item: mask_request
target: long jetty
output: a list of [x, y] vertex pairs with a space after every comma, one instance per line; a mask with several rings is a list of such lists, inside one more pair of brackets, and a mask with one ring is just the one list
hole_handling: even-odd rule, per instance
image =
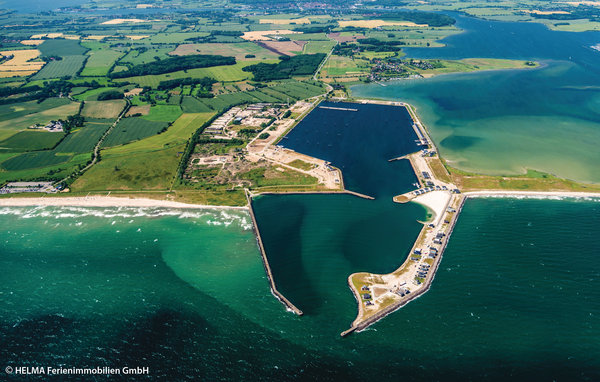
[[274, 296], [286, 307], [286, 309], [302, 317], [303, 312], [288, 300], [284, 295], [280, 293], [277, 289], [264, 247], [262, 239], [260, 233], [255, 215], [253, 209], [251, 196], [246, 191], [246, 196], [248, 204], [249, 211], [253, 224], [254, 230], [261, 255], [266, 274], [269, 282], [271, 291]]
[[256, 195], [306, 195], [315, 194], [319, 195], [336, 194], [347, 194], [370, 200], [374, 200], [375, 198], [371, 196], [352, 191], [348, 190], [342, 190], [338, 191], [304, 191], [306, 192], [300, 191], [288, 191], [268, 192], [270, 191], [256, 193]]
[[[435, 259], [432, 268], [431, 277], [426, 278], [422, 288], [410, 294], [407, 298], [397, 302], [385, 308], [364, 320], [358, 323], [353, 323], [351, 327], [340, 334], [343, 338], [344, 337], [356, 331], [360, 332], [381, 319], [403, 307], [404, 306], [427, 292], [430, 288], [437, 272], [446, 247], [467, 197], [461, 197], [458, 207], [450, 222], [447, 234], [439, 250], [439, 254]], [[349, 286], [359, 306], [359, 313], [361, 303], [360, 296], [357, 296], [355, 289], [352, 284], [350, 275], [348, 279]], [[415, 244], [410, 253], [414, 250], [416, 243]]]
[[349, 111], [358, 112], [358, 109], [352, 108], [335, 107], [325, 106], [319, 106], [320, 109], [326, 109], [344, 111]]

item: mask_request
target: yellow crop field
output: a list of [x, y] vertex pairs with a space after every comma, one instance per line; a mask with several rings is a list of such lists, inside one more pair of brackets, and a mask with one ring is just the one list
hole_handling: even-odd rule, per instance
[[412, 22], [390, 22], [382, 20], [340, 20], [338, 22], [340, 27], [347, 27], [349, 26], [363, 28], [376, 28], [384, 26], [396, 26], [419, 27], [427, 27], [427, 24], [416, 24]]
[[51, 38], [51, 39], [63, 37], [64, 36], [63, 33], [45, 33], [43, 34], [39, 34], [33, 35], [29, 38], [32, 39], [34, 39]]
[[245, 32], [241, 38], [250, 41], [268, 41], [275, 39], [269, 36], [285, 35], [292, 34], [298, 34], [302, 32], [298, 32], [289, 30], [269, 30], [265, 31], [257, 31]]
[[0, 65], [0, 78], [3, 78], [17, 76], [25, 76], [33, 74], [40, 70], [44, 65], [45, 63], [41, 61], [37, 62], [28, 62], [31, 60], [36, 58], [40, 55], [40, 51], [36, 49], [27, 49], [24, 50], [1, 51], [0, 55], [4, 57], [11, 56], [14, 57]]
[[570, 12], [566, 11], [549, 11], [531, 10], [524, 10], [523, 12], [536, 14], [540, 15], [544, 15], [563, 14], [570, 14]]
[[45, 41], [43, 40], [23, 40], [22, 39], [21, 44], [31, 46], [36, 46], [41, 44]]
[[94, 40], [99, 41], [105, 39], [103, 38], [111, 37], [107, 35], [91, 35], [83, 38], [85, 40]]

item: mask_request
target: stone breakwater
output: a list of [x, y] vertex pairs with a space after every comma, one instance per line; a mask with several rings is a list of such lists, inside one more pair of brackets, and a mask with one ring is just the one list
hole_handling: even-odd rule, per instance
[[281, 293], [277, 289], [269, 263], [260, 233], [255, 215], [253, 210], [251, 197], [247, 194], [247, 198], [249, 211], [253, 224], [253, 228], [255, 235], [257, 239], [257, 243], [260, 251], [263, 264], [270, 286], [271, 292], [286, 308], [288, 310], [300, 316], [303, 315], [303, 312], [293, 304]]

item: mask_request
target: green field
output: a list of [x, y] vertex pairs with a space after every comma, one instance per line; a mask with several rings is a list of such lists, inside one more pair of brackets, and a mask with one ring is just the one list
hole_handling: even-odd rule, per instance
[[[70, 174], [77, 169], [85, 165], [91, 158], [91, 154], [87, 153], [73, 156], [53, 157], [51, 155], [46, 158], [37, 158], [42, 160], [33, 163], [46, 164], [45, 167], [37, 168], [30, 168], [28, 165], [26, 169], [8, 171], [4, 170], [4, 163], [8, 161], [0, 153], [0, 161], [5, 160], [0, 166], [0, 182], [22, 180], [35, 180], [39, 179], [58, 180], [63, 178]], [[44, 151], [40, 153], [53, 153], [48, 151]], [[49, 165], [47, 163], [56, 163]], [[36, 154], [34, 153], [26, 153], [29, 154]]]
[[125, 145], [102, 150], [102, 160], [85, 173], [71, 185], [71, 189], [75, 191], [116, 190], [165, 190], [171, 188], [179, 164], [180, 154], [185, 148], [187, 141], [198, 128], [214, 114], [212, 113], [200, 113], [196, 114], [183, 114], [166, 132]]
[[[186, 44], [178, 47], [174, 52], [178, 54], [213, 54], [227, 56], [234, 56], [238, 60], [251, 60], [276, 59], [278, 55], [252, 42], [241, 42], [239, 43], [214, 43], [192, 44]], [[246, 58], [245, 56], [250, 54], [256, 56], [253, 58]]]
[[71, 103], [67, 98], [49, 98], [40, 103], [32, 101], [2, 105], [0, 105], [0, 121], [8, 120], [31, 114], [40, 112]]
[[21, 131], [7, 139], [0, 142], [0, 152], [5, 151], [32, 151], [50, 149], [57, 145], [63, 137], [64, 133], [30, 130], [25, 131]]
[[181, 106], [184, 113], [197, 113], [210, 112], [212, 109], [200, 100], [194, 97], [189, 96], [185, 96], [182, 101]]
[[[234, 65], [230, 65], [202, 68], [190, 69], [186, 71], [180, 71], [158, 75], [152, 75], [132, 77], [121, 79], [116, 79], [115, 82], [124, 81], [135, 83], [143, 87], [148, 86], [154, 88], [158, 86], [159, 82], [171, 79], [185, 78], [192, 77], [192, 78], [207, 77], [213, 78], [218, 81], [224, 81], [228, 82], [244, 80], [250, 78], [253, 74], [242, 71], [243, 67], [253, 64], [258, 63], [257, 61], [246, 61], [244, 62], [239, 62]], [[271, 63], [278, 62], [277, 60], [262, 61]]]
[[163, 33], [152, 36], [144, 40], [145, 43], [156, 44], [164, 44], [185, 43], [187, 38], [205, 37], [209, 35], [209, 33], [203, 32], [190, 32], [186, 33], [178, 32], [173, 33]]
[[45, 167], [64, 163], [70, 160], [72, 156], [67, 154], [57, 155], [53, 149], [52, 151], [41, 151], [25, 153], [9, 159], [3, 162], [2, 163], [2, 168], [9, 171], [13, 171], [26, 170]]
[[[14, 114], [17, 117], [13, 119], [3, 119], [11, 116], [4, 114], [0, 119], [0, 139], [6, 139], [17, 132], [35, 124], [39, 124], [44, 125], [48, 123], [52, 120], [57, 120], [70, 115], [76, 114], [79, 108], [79, 103], [71, 102], [64, 97], [63, 99], [50, 99], [37, 105], [33, 100], [33, 106], [30, 102], [8, 105], [3, 105], [4, 110], [16, 110]], [[53, 107], [53, 105], [62, 105], [63, 106]], [[29, 113], [36, 110], [40, 110], [37, 112]]]
[[168, 127], [168, 122], [163, 122], [151, 121], [137, 117], [123, 118], [120, 121], [107, 136], [103, 142], [103, 148], [121, 145], [155, 135], [162, 131]]
[[122, 53], [112, 50], [106, 49], [104, 50], [92, 51], [88, 53], [89, 57], [83, 70], [81, 73], [81, 76], [102, 76], [107, 75], [110, 68], [113, 64], [122, 54]]
[[99, 88], [91, 89], [79, 94], [73, 96], [73, 98], [77, 100], [81, 100], [85, 101], [86, 100], [95, 101], [97, 96], [97, 95], [110, 90], [116, 90], [120, 88], [110, 87], [101, 87]]
[[144, 119], [148, 121], [153, 121], [172, 122], [181, 116], [182, 112], [179, 105], [157, 105], [151, 107], [149, 114], [142, 117]]
[[[105, 121], [101, 122], [86, 122], [84, 127], [77, 130], [67, 135], [54, 150], [29, 152], [10, 158], [2, 163], [2, 167], [6, 170], [13, 171], [26, 170], [51, 166], [67, 162], [76, 154], [91, 152], [98, 141], [110, 125], [111, 121]], [[52, 134], [60, 135], [58, 133], [47, 133]]]
[[63, 59], [49, 62], [36, 74], [31, 78], [35, 80], [41, 80], [55, 78], [60, 78], [66, 76], [75, 76], [81, 68], [87, 56], [79, 55], [71, 55], [69, 56], [63, 56]]
[[154, 62], [156, 60], [155, 56], [161, 59], [171, 58], [168, 53], [172, 51], [176, 47], [174, 45], [167, 47], [155, 48], [151, 48], [141, 53], [137, 50], [132, 50], [119, 60], [119, 62], [128, 63], [135, 65], [137, 65], [150, 62]]
[[[357, 75], [368, 73], [370, 70], [368, 66], [368, 62], [364, 60], [354, 59], [349, 57], [332, 55], [330, 57], [323, 67], [321, 72], [321, 76], [334, 76]], [[360, 64], [363, 67], [359, 67]]]
[[54, 151], [58, 153], [80, 153], [91, 152], [105, 131], [109, 128], [112, 123], [111, 119], [106, 121], [86, 122], [83, 127], [71, 133], [58, 145]]
[[337, 45], [335, 41], [328, 40], [326, 41], [310, 41], [304, 46], [303, 50], [303, 54], [327, 53], [329, 53], [334, 46]]
[[42, 56], [58, 56], [63, 57], [68, 56], [83, 55], [86, 53], [87, 49], [81, 46], [78, 40], [56, 39], [48, 39], [41, 44], [36, 48], [40, 50]]
[[95, 118], [106, 119], [117, 118], [118, 116], [124, 108], [126, 103], [125, 100], [111, 100], [107, 101], [86, 101], [83, 109], [81, 115], [88, 118]]

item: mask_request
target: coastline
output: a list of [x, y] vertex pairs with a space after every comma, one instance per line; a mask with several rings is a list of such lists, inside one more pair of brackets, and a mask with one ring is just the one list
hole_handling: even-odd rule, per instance
[[66, 206], [89, 207], [143, 207], [147, 208], [158, 207], [171, 208], [194, 209], [225, 209], [248, 210], [248, 206], [226, 206], [204, 205], [190, 204], [164, 200], [159, 200], [144, 198], [126, 198], [107, 196], [97, 196], [75, 197], [66, 196], [68, 197], [18, 197], [0, 198], [0, 207], [50, 206]]
[[[410, 192], [394, 197], [394, 202], [403, 203], [413, 201], [422, 205], [434, 212], [433, 223], [424, 226], [404, 262], [396, 271], [385, 275], [366, 272], [353, 273], [348, 278], [348, 285], [354, 296], [358, 306], [357, 316], [349, 328], [341, 333], [342, 338], [354, 332], [360, 332], [427, 292], [430, 288], [435, 277], [445, 250], [463, 207], [467, 199], [481, 197], [530, 198], [550, 199], [555, 198], [600, 198], [599, 192], [553, 191], [530, 191], [485, 189], [481, 190], [448, 195], [448, 199], [443, 195], [449, 191], [435, 191], [413, 197], [414, 193]], [[387, 290], [391, 295], [398, 294], [397, 285], [401, 283], [400, 275], [412, 268], [412, 263], [421, 264], [419, 251], [419, 259], [411, 258], [411, 254], [417, 253], [417, 248], [422, 246], [429, 247], [436, 242], [429, 244], [433, 233], [427, 231], [438, 232], [438, 242], [437, 253], [429, 263], [430, 269], [429, 277], [423, 276], [423, 284], [419, 286], [408, 295], [402, 294], [401, 298], [394, 296], [395, 301], [388, 305], [384, 300], [380, 300], [380, 305], [376, 303], [374, 312], [371, 308], [370, 315], [365, 304], [368, 299], [363, 299], [359, 288], [365, 288], [370, 293], [376, 290]], [[410, 160], [414, 171], [418, 175], [422, 171], [427, 171], [431, 176], [431, 180], [437, 184], [446, 184], [450, 190], [458, 189], [457, 185], [439, 180], [426, 159], [411, 155], [405, 157]], [[388, 104], [405, 106], [413, 119], [415, 130], [419, 130], [423, 136], [429, 138], [426, 127], [421, 123], [413, 107], [407, 103], [389, 102]], [[428, 143], [431, 148], [436, 149], [433, 142], [430, 138]], [[373, 103], [387, 104], [385, 101], [377, 101]], [[442, 223], [443, 217], [448, 218]], [[366, 99], [358, 102], [368, 102]], [[376, 298], [373, 294], [373, 303]], [[402, 200], [396, 198], [403, 196]]]
[[581, 192], [559, 191], [535, 191], [501, 190], [482, 190], [480, 191], [472, 191], [464, 192], [463, 195], [470, 198], [483, 197], [517, 197], [540, 198], [562, 197], [569, 198], [600, 198], [600, 193], [596, 192]]

